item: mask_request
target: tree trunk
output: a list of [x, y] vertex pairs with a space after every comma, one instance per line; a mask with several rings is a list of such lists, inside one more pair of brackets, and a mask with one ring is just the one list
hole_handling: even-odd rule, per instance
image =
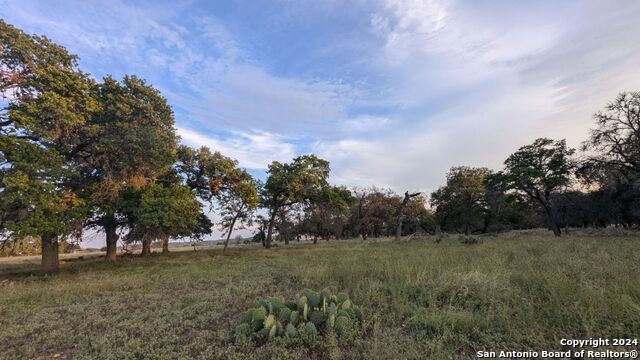
[[274, 226], [275, 224], [276, 211], [273, 211], [271, 216], [265, 241], [265, 248], [271, 248], [272, 235]]
[[110, 217], [105, 220], [103, 227], [106, 235], [106, 242], [107, 252], [105, 257], [105, 261], [110, 262], [115, 262], [117, 257], [117, 247], [118, 235], [116, 231], [117, 227], [116, 226], [115, 219], [112, 214]]
[[230, 226], [225, 242], [223, 250], [223, 252], [225, 252], [228, 246], [229, 241], [234, 227], [237, 219], [240, 213], [239, 211], [234, 217]]
[[141, 256], [144, 257], [150, 257], [151, 255], [151, 241], [153, 241], [149, 238], [147, 239], [143, 239], [142, 242], [142, 249]]
[[548, 222], [550, 227], [554, 234], [554, 235], [558, 237], [561, 236], [561, 230], [558, 224], [556, 223], [554, 214], [553, 210], [549, 204], [543, 202], [543, 206], [546, 216]]
[[162, 238], [162, 253], [164, 254], [168, 254], [169, 252], [169, 236], [164, 235]]
[[551, 223], [550, 224], [553, 232], [556, 237], [560, 237], [561, 235], [561, 230], [559, 226], [554, 222], [556, 221], [551, 221]]
[[51, 234], [41, 236], [41, 274], [50, 274], [59, 271], [59, 254], [58, 250], [59, 246], [58, 239], [57, 235]]
[[402, 233], [402, 224], [403, 218], [401, 215], [398, 219], [396, 230], [395, 241], [400, 240]]

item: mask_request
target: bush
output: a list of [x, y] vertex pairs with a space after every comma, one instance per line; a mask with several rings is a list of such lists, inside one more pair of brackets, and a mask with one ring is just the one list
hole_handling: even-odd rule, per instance
[[362, 312], [354, 306], [346, 293], [340, 293], [333, 295], [325, 290], [319, 293], [309, 289], [304, 289], [299, 297], [295, 301], [285, 302], [283, 298], [271, 297], [260, 302], [257, 306], [246, 311], [241, 317], [235, 329], [235, 336], [238, 341], [245, 341], [249, 339], [265, 342], [273, 338], [280, 337], [293, 340], [298, 339], [307, 344], [319, 337], [333, 333], [339, 338], [349, 337], [362, 321]]

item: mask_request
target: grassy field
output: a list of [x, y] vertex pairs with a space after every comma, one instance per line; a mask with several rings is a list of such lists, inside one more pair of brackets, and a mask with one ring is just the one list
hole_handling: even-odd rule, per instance
[[[235, 248], [223, 255], [220, 249], [155, 256], [151, 259], [123, 258], [114, 266], [92, 258], [66, 263], [61, 274], [46, 278], [26, 275], [34, 265], [22, 265], [18, 268], [0, 263], [0, 341], [3, 359], [174, 359], [185, 358], [208, 359], [345, 359], [368, 358], [376, 359], [473, 358], [476, 350], [560, 350], [560, 338], [619, 337], [640, 337], [640, 239], [633, 236], [571, 236], [559, 238], [531, 235], [509, 235], [485, 238], [482, 244], [467, 245], [452, 236], [437, 244], [431, 239], [417, 239], [396, 243], [388, 241], [349, 241], [283, 246], [270, 251], [256, 248]], [[276, 341], [261, 345], [234, 342], [232, 331], [241, 313], [268, 295], [291, 298], [305, 288], [347, 291], [366, 316], [363, 327], [354, 338], [344, 341], [320, 341], [310, 347], [292, 346]]]

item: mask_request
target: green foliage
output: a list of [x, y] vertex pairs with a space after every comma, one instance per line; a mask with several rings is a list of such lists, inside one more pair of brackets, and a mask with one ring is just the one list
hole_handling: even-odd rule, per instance
[[486, 200], [485, 178], [492, 173], [488, 168], [452, 167], [447, 176], [447, 180], [446, 185], [440, 188], [431, 195], [431, 204], [435, 209], [435, 218], [442, 229], [462, 231], [467, 234], [473, 231], [483, 229], [488, 211]]
[[159, 184], [151, 184], [133, 193], [130, 201], [125, 207], [135, 219], [134, 228], [129, 235], [130, 237], [158, 239], [164, 236], [171, 237], [188, 236], [196, 229], [201, 209], [201, 205], [187, 186], [177, 185], [164, 186]]
[[[269, 209], [269, 226], [272, 230], [275, 223], [275, 218], [282, 209], [311, 200], [317, 195], [320, 190], [328, 186], [328, 178], [330, 170], [328, 161], [319, 158], [314, 155], [305, 155], [294, 158], [291, 163], [281, 163], [277, 161], [272, 162], [269, 166], [268, 173], [268, 177], [262, 189], [261, 196], [263, 206]], [[269, 231], [265, 240], [266, 247], [270, 246], [272, 233]]]
[[232, 185], [237, 182], [238, 178], [243, 176], [242, 171], [237, 168], [237, 161], [230, 158], [217, 151], [213, 152], [208, 147], [202, 147], [198, 149], [193, 149], [186, 146], [179, 146], [177, 150], [178, 161], [175, 167], [177, 172], [185, 177], [185, 182], [188, 187], [196, 192], [197, 196], [204, 201], [209, 203], [222, 193], [229, 190]]
[[0, 164], [0, 231], [9, 231], [13, 237], [36, 236], [65, 236], [79, 230], [86, 215], [86, 202], [78, 193], [77, 184], [78, 170], [76, 165], [80, 158], [77, 150], [81, 145], [80, 135], [91, 115], [99, 108], [93, 94], [95, 83], [88, 75], [77, 69], [77, 57], [67, 52], [65, 48], [54, 43], [44, 37], [29, 35], [0, 20], [0, 67], [1, 71], [0, 92], [5, 95], [0, 102]]
[[531, 144], [523, 146], [505, 160], [505, 169], [488, 177], [488, 181], [506, 190], [514, 191], [534, 202], [543, 209], [548, 224], [557, 236], [561, 234], [556, 215], [557, 208], [552, 201], [552, 195], [569, 185], [572, 173], [575, 168], [575, 163], [572, 157], [576, 150], [567, 147], [565, 140], [554, 140], [546, 138], [538, 138]]
[[[277, 337], [285, 337], [291, 340], [296, 339], [303, 333], [302, 343], [308, 344], [320, 334], [336, 334], [340, 337], [350, 335], [357, 324], [362, 323], [362, 314], [353, 304], [346, 293], [339, 293], [337, 297], [325, 289], [319, 293], [309, 289], [304, 289], [296, 301], [285, 303], [281, 297], [270, 297], [260, 302], [259, 306], [243, 313], [239, 319], [240, 325], [236, 326], [235, 336], [239, 341], [243, 341], [248, 337], [262, 341]], [[247, 330], [251, 331], [251, 336], [247, 336]]]

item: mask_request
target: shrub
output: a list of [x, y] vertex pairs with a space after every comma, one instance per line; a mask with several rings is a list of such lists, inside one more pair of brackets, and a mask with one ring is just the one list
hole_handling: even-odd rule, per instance
[[334, 295], [324, 289], [319, 293], [309, 289], [304, 289], [299, 297], [291, 302], [285, 302], [282, 298], [272, 297], [262, 301], [255, 307], [243, 313], [235, 330], [235, 336], [237, 340], [244, 341], [251, 339], [264, 342], [277, 337], [283, 337], [289, 339], [301, 338], [304, 343], [333, 332], [339, 338], [351, 336], [356, 328], [362, 321], [362, 313], [352, 302], [347, 294], [342, 292]]

